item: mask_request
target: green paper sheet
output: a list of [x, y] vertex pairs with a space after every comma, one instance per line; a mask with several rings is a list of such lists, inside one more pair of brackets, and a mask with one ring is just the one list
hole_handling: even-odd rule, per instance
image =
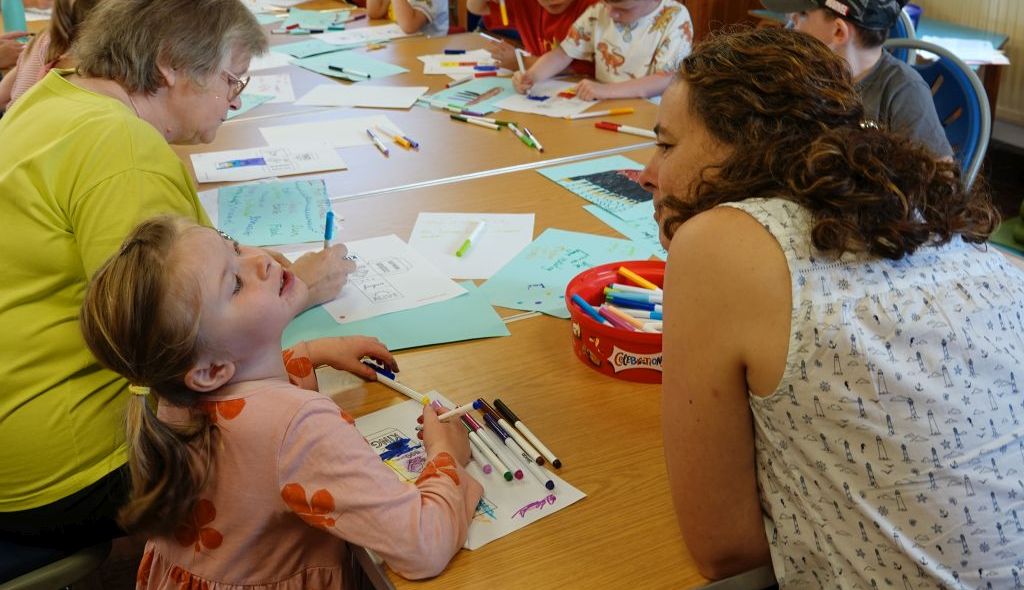
[[510, 335], [507, 328], [486, 298], [471, 281], [460, 283], [469, 293], [452, 299], [409, 310], [392, 313], [342, 325], [337, 323], [322, 307], [313, 308], [296, 317], [285, 330], [282, 340], [282, 347], [289, 347], [300, 341], [330, 336], [364, 335], [378, 337], [391, 351], [435, 344]]
[[[379, 78], [407, 72], [405, 68], [370, 58], [360, 52], [336, 52], [295, 60], [295, 65], [329, 76], [351, 80], [356, 82], [371, 79]], [[334, 66], [351, 69], [358, 72], [369, 74], [370, 78], [364, 76], [350, 75], [330, 68], [329, 66]]]
[[289, 9], [288, 17], [281, 26], [286, 27], [294, 24], [303, 29], [343, 30], [350, 13], [347, 10], [324, 12], [312, 10], [307, 10], [293, 7]]
[[[466, 82], [425, 97], [424, 100], [435, 106], [454, 105], [476, 112], [487, 114], [500, 110], [496, 104], [508, 97], [516, 94], [511, 78], [485, 77]], [[471, 105], [466, 104], [473, 101], [475, 96], [482, 95], [495, 88], [501, 89], [499, 94]]]
[[325, 217], [330, 204], [324, 181], [320, 179], [258, 183], [225, 187], [218, 190], [218, 228], [243, 244], [264, 246], [323, 240]]
[[243, 93], [240, 97], [241, 101], [241, 107], [237, 110], [230, 110], [228, 113], [226, 118], [229, 120], [241, 115], [252, 109], [265, 103], [275, 98], [273, 95], [247, 94]]
[[327, 43], [319, 39], [310, 39], [303, 41], [275, 46], [272, 51], [293, 56], [301, 59], [345, 50], [349, 47]]
[[667, 260], [667, 253], [661, 245], [659, 237], [659, 228], [653, 218], [653, 201], [636, 207], [649, 207], [649, 214], [644, 217], [628, 220], [624, 220], [596, 205], [585, 205], [584, 209], [615, 230], [635, 242], [651, 249], [654, 256], [662, 260]]
[[569, 313], [565, 303], [564, 292], [569, 281], [584, 270], [611, 262], [649, 259], [651, 248], [633, 241], [549, 228], [487, 281], [481, 288], [492, 304], [514, 309], [537, 311], [560, 318], [569, 318]]

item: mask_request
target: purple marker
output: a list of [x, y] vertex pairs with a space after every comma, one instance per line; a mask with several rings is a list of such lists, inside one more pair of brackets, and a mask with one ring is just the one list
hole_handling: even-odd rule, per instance
[[527, 469], [546, 489], [550, 490], [554, 489], [554, 482], [535, 464], [533, 459], [517, 444], [492, 415], [484, 412], [483, 417], [488, 426], [492, 429], [512, 452], [522, 458]]

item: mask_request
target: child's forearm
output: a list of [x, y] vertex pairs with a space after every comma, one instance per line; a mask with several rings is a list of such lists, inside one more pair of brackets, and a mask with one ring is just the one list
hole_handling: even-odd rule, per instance
[[386, 17], [389, 0], [366, 0], [366, 10], [367, 14], [370, 19], [381, 19]]
[[490, 11], [489, 0], [467, 0], [467, 10], [471, 13], [480, 16], [490, 15]]
[[409, 4], [408, 0], [392, 0], [392, 3], [396, 22], [405, 33], [410, 34], [420, 31], [427, 22], [427, 17], [421, 12], [415, 9]]
[[560, 73], [568, 67], [573, 59], [560, 48], [556, 48], [541, 56], [530, 66], [528, 72], [535, 83], [548, 79]]
[[632, 98], [636, 97], [645, 98], [661, 95], [668, 87], [671, 83], [672, 79], [672, 75], [668, 74], [653, 74], [639, 78], [622, 82], [608, 84], [608, 96], [605, 98]]

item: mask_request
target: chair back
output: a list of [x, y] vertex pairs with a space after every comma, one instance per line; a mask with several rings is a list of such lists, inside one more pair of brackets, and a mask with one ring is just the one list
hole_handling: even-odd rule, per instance
[[81, 580], [100, 567], [111, 551], [111, 542], [107, 541], [72, 552], [19, 545], [5, 541], [0, 541], [0, 551], [3, 555], [0, 564], [0, 590], [51, 590], [68, 586]]
[[987, 94], [977, 74], [954, 54], [942, 47], [916, 39], [891, 39], [886, 42], [886, 48], [910, 48], [938, 55], [937, 61], [914, 66], [930, 87], [937, 113], [956, 157], [961, 166], [965, 185], [970, 187], [976, 178], [986, 154], [991, 134], [991, 114]]
[[[894, 25], [890, 30], [889, 35], [889, 39], [916, 39], [916, 33], [913, 21], [905, 8], [900, 11], [899, 17]], [[913, 64], [916, 58], [914, 49], [901, 47], [890, 49], [890, 52], [898, 59], [907, 63]]]

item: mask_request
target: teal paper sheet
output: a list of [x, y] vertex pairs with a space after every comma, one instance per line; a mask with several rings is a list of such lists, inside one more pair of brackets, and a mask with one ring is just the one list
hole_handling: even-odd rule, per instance
[[283, 20], [280, 16], [270, 13], [258, 13], [254, 15], [260, 25], [264, 25], [282, 22]]
[[240, 97], [241, 101], [241, 107], [237, 110], [229, 110], [226, 118], [229, 120], [241, 115], [252, 109], [273, 99], [274, 99], [274, 95], [246, 94], [243, 93]]
[[321, 307], [311, 309], [298, 316], [287, 326], [282, 339], [282, 347], [289, 347], [300, 341], [329, 336], [366, 335], [380, 339], [391, 351], [435, 344], [510, 335], [506, 326], [482, 293], [471, 281], [460, 283], [469, 293], [452, 299], [405, 311], [397, 312], [343, 325], [339, 324]]
[[584, 209], [615, 230], [635, 242], [651, 249], [654, 256], [662, 260], [667, 260], [667, 253], [661, 245], [659, 238], [659, 228], [653, 218], [653, 201], [643, 205], [636, 205], [637, 208], [645, 207], [649, 210], [646, 217], [629, 220], [622, 219], [596, 205], [585, 205]]
[[[516, 93], [510, 78], [487, 77], [473, 80], [438, 92], [423, 99], [436, 106], [453, 105], [465, 108], [472, 111], [487, 114], [500, 110], [497, 103]], [[483, 94], [495, 88], [499, 88], [501, 93], [475, 104], [466, 106], [472, 99], [467, 93]]]
[[243, 244], [263, 246], [315, 241], [323, 239], [326, 212], [330, 205], [324, 181], [317, 179], [280, 182], [256, 183], [222, 188], [218, 190], [218, 224], [220, 229]]
[[373, 59], [360, 52], [334, 52], [296, 60], [295, 64], [299, 66], [324, 75], [351, 80], [356, 82], [366, 80], [365, 76], [347, 75], [346, 73], [330, 69], [332, 65], [353, 70], [370, 75], [370, 79], [375, 79], [407, 72], [405, 68]]
[[303, 41], [275, 46], [272, 51], [293, 56], [301, 59], [319, 55], [332, 53], [349, 49], [345, 46], [331, 44], [318, 39], [309, 39]]
[[640, 219], [647, 215], [647, 203], [651, 202], [653, 196], [642, 188], [635, 179], [645, 166], [621, 155], [540, 169], [539, 173], [577, 195], [626, 220]]
[[566, 287], [570, 280], [582, 271], [592, 267], [616, 261], [647, 259], [651, 254], [651, 248], [633, 241], [551, 228], [542, 234], [486, 282], [481, 288], [492, 304], [514, 309], [537, 311], [560, 318], [569, 318], [564, 296]]
[[349, 11], [345, 10], [328, 12], [301, 9], [293, 7], [289, 9], [289, 11], [287, 19], [282, 26], [298, 25], [298, 27], [303, 29], [344, 30], [345, 22], [349, 16]]

